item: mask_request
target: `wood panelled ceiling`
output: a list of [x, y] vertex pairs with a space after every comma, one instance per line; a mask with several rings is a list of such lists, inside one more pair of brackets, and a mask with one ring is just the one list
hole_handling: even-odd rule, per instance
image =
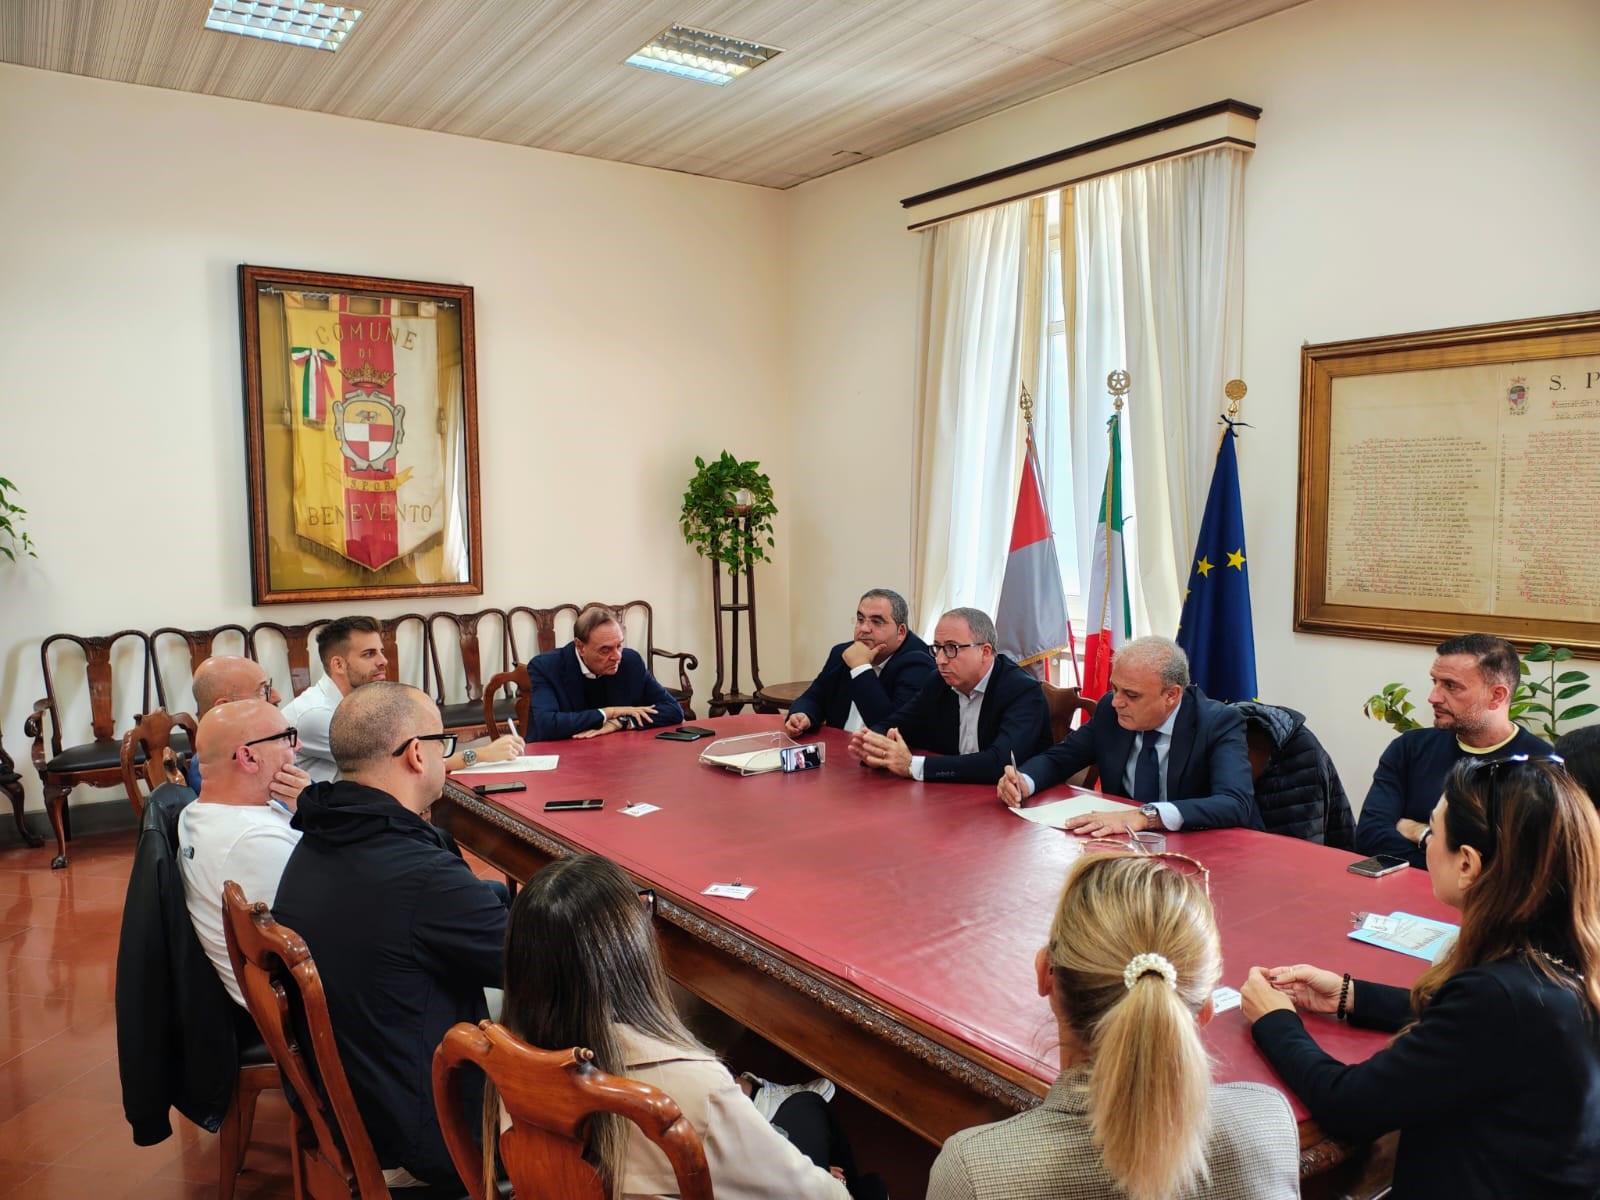
[[[667, 169], [775, 188], [788, 187], [908, 145], [1043, 94], [1287, 8], [1304, 0], [366, 0], [363, 17], [338, 53], [318, 51], [205, 30], [208, 0], [0, 0], [0, 61], [111, 80], [283, 106]], [[723, 88], [623, 65], [628, 55], [674, 21], [780, 47], [783, 55]]]

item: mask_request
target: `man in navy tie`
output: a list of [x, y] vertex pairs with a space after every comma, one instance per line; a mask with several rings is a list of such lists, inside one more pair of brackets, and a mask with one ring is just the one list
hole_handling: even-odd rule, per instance
[[1111, 669], [1111, 690], [1099, 702], [1093, 719], [1017, 769], [1008, 767], [998, 785], [998, 797], [1011, 807], [1093, 765], [1099, 769], [1101, 792], [1134, 800], [1139, 807], [1083, 814], [1067, 821], [1068, 830], [1093, 837], [1145, 830], [1192, 830], [1236, 826], [1262, 829], [1246, 747], [1244, 720], [1230, 705], [1208, 699], [1190, 684], [1187, 658], [1181, 648], [1168, 638], [1149, 636], [1131, 641], [1117, 651]]

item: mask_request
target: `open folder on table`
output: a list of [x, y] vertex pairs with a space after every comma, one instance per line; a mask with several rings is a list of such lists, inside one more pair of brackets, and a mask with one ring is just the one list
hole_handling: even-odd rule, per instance
[[1090, 792], [1081, 792], [1062, 799], [1029, 807], [1021, 807], [1010, 810], [1016, 815], [1026, 820], [1053, 828], [1064, 829], [1066, 821], [1073, 817], [1093, 812], [1111, 811], [1118, 807], [1128, 808], [1133, 806], [1122, 801]]
[[467, 775], [547, 771], [556, 769], [559, 759], [559, 755], [536, 755], [532, 756], [521, 756], [507, 761], [488, 763], [481, 762], [469, 767], [451, 773], [456, 777]]

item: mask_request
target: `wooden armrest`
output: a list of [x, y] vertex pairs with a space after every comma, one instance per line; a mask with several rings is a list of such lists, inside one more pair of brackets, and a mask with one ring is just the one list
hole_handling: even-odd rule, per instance
[[33, 739], [31, 755], [35, 767], [41, 771], [48, 758], [45, 754], [43, 740], [44, 714], [49, 713], [53, 753], [59, 754], [61, 750], [59, 720], [58, 714], [52, 701], [47, 697], [39, 700], [34, 704], [31, 714], [25, 721], [24, 735]]
[[693, 691], [688, 672], [698, 668], [698, 659], [692, 654], [688, 652], [677, 652], [658, 649], [652, 649], [651, 654], [652, 659], [658, 657], [678, 660], [679, 689], [687, 695], [692, 696]]

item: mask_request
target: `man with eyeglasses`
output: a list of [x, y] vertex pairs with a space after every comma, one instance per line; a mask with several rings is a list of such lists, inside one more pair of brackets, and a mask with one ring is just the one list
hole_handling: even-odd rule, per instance
[[623, 647], [624, 636], [619, 617], [611, 610], [595, 604], [581, 611], [574, 624], [574, 640], [566, 646], [537, 656], [528, 665], [530, 684], [528, 741], [546, 741], [602, 736], [628, 729], [653, 728], [681, 723], [684, 715], [677, 701], [653, 678], [639, 653]]
[[833, 647], [819, 675], [790, 708], [783, 728], [795, 738], [829, 725], [850, 733], [886, 717], [911, 700], [935, 672], [935, 662], [925, 642], [908, 628], [908, 607], [904, 598], [889, 589], [872, 588], [858, 602], [852, 640]]
[[460, 1188], [437, 1122], [431, 1087], [432, 1051], [453, 1024], [487, 1017], [484, 988], [500, 986], [507, 908], [488, 883], [475, 877], [450, 838], [424, 817], [441, 792], [455, 737], [444, 732], [437, 704], [416, 688], [380, 680], [355, 689], [340, 702], [329, 728], [330, 746], [342, 778], [311, 785], [302, 796], [294, 823], [303, 836], [283, 873], [274, 908], [276, 919], [303, 937], [317, 965], [345, 1073], [380, 1162], [394, 1185], [399, 1170], [428, 1184]]
[[[202, 718], [217, 705], [254, 698], [277, 706], [280, 696], [261, 664], [243, 656], [214, 655], [204, 660], [195, 670], [192, 681], [197, 718]], [[292, 805], [294, 797], [310, 782], [310, 777], [291, 762], [279, 773], [282, 777], [273, 793]], [[186, 783], [198, 795], [204, 786], [198, 753], [190, 753], [185, 770]]]
[[[995, 783], [1010, 760], [1029, 757], [1049, 743], [1049, 718], [1047, 702], [1037, 680], [996, 649], [996, 633], [990, 616], [974, 608], [956, 608], [945, 613], [937, 623], [932, 647], [937, 671], [906, 704], [852, 736], [849, 751], [865, 765], [922, 782]], [[912, 746], [930, 752], [915, 755]]]
[[1359, 854], [1404, 857], [1415, 867], [1424, 869], [1429, 816], [1441, 795], [1445, 778], [1453, 764], [1466, 756], [1550, 756], [1551, 745], [1511, 721], [1508, 708], [1521, 676], [1521, 657], [1509, 640], [1476, 633], [1457, 636], [1438, 645], [1430, 676], [1433, 686], [1427, 698], [1433, 714], [1433, 726], [1400, 733], [1382, 753], [1357, 823], [1354, 843]]
[[1069, 817], [1065, 828], [1082, 836], [1103, 837], [1147, 830], [1198, 830], [1229, 827], [1264, 828], [1256, 803], [1242, 715], [1230, 705], [1205, 697], [1190, 681], [1187, 655], [1170, 638], [1147, 636], [1132, 640], [1116, 651], [1111, 668], [1111, 691], [1100, 700], [1090, 721], [1018, 768], [1007, 768], [997, 788], [999, 798], [1012, 807], [1094, 765], [1099, 771], [1099, 788], [1107, 795], [1131, 798], [1139, 805]]
[[283, 870], [301, 835], [289, 825], [293, 796], [274, 802], [274, 793], [286, 771], [292, 771], [297, 736], [280, 711], [260, 697], [215, 704], [199, 719], [196, 754], [207, 782], [204, 794], [183, 808], [178, 817], [179, 868], [190, 918], [199, 940], [229, 995], [243, 1008], [244, 1002], [227, 950], [221, 901], [222, 885], [230, 879], [238, 882], [249, 900], [273, 904]]

